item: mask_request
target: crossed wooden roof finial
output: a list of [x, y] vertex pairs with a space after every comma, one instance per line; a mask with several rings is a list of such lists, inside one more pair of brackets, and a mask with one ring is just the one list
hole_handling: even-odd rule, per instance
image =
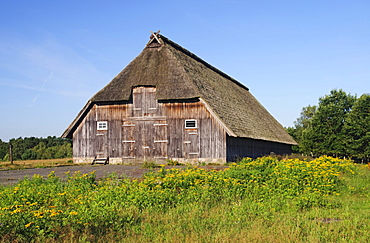
[[154, 39], [160, 44], [162, 44], [160, 40], [158, 34], [159, 36], [160, 30], [156, 31], [158, 32], [154, 32], [150, 31], [152, 34], [150, 38], [150, 40], [147, 44], [147, 45], [151, 44], [154, 40]]

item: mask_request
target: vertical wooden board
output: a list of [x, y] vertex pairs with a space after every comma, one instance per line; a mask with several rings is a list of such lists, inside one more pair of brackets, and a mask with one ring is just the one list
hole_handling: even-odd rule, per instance
[[[116, 140], [116, 134], [120, 134], [112, 132], [116, 129], [116, 122], [113, 117], [108, 121], [107, 139], [107, 156], [111, 157], [112, 158], [115, 151], [114, 147]], [[110, 117], [111, 113], [109, 109], [108, 112], [108, 113]]]
[[90, 131], [89, 124], [89, 116], [91, 116], [92, 110], [91, 110], [89, 114], [86, 117], [83, 123], [83, 126], [81, 130], [82, 133], [80, 134], [83, 136], [84, 144], [83, 142], [83, 147], [81, 147], [81, 150], [83, 150], [84, 157], [87, 157], [91, 155], [88, 153], [90, 148], [89, 149], [90, 143], [89, 145], [90, 140], [90, 136], [89, 131]]
[[143, 94], [142, 91], [143, 91], [142, 87], [136, 87], [138, 88], [134, 88], [132, 92], [133, 92], [133, 116], [136, 117], [141, 117], [143, 112], [142, 109], [143, 105], [142, 102], [143, 98]]
[[144, 147], [144, 141], [142, 140], [146, 137], [143, 137], [145, 127], [143, 122], [136, 122], [136, 131], [134, 134], [134, 140], [136, 141], [135, 146], [135, 156], [138, 158], [143, 158], [144, 156], [143, 145]]
[[95, 105], [95, 109], [96, 115], [94, 120], [97, 121], [106, 121], [107, 119], [106, 110], [107, 112], [106, 106], [99, 105]]
[[154, 132], [154, 121], [152, 120], [148, 120], [150, 121], [144, 121], [145, 127], [145, 133], [142, 135], [146, 138], [144, 138], [146, 148], [145, 146], [144, 150], [145, 154], [145, 158], [154, 158], [154, 150], [153, 152], [154, 146], [154, 141], [155, 137]]
[[194, 131], [189, 134], [189, 135], [191, 143], [191, 148], [189, 154], [189, 158], [199, 158], [200, 156], [200, 144], [198, 132], [200, 131]]
[[148, 92], [147, 88], [144, 88], [143, 86], [142, 91], [142, 101], [141, 99], [142, 107], [141, 105], [142, 111], [142, 116], [148, 116], [148, 111], [150, 99], [149, 101], [148, 96]]
[[[176, 139], [173, 135], [172, 131], [174, 126], [175, 126], [174, 119], [168, 118], [167, 121], [168, 126], [167, 129], [168, 136], [167, 137], [169, 141], [167, 151], [167, 155], [168, 153], [169, 158], [174, 158], [176, 153], [175, 154], [176, 148]], [[165, 105], [163, 111], [166, 111], [166, 108]]]
[[151, 129], [148, 129], [148, 126], [150, 126], [149, 122], [144, 120], [137, 120], [135, 124], [136, 124], [136, 131], [134, 134], [136, 143], [135, 144], [135, 156], [138, 158], [142, 158], [146, 159], [146, 158], [150, 157], [151, 152], [152, 148], [148, 142], [152, 137], [153, 136], [150, 132]]
[[122, 136], [121, 138], [122, 134], [121, 132], [116, 132], [121, 130], [121, 125], [122, 125], [121, 121], [116, 120], [112, 120], [108, 125], [108, 156], [113, 157], [115, 158], [120, 157], [121, 151], [120, 153], [122, 145], [121, 144]]
[[146, 95], [147, 101], [147, 107], [146, 107], [148, 115], [151, 116], [155, 116], [153, 115], [157, 114], [157, 109], [158, 103], [156, 99], [155, 100], [156, 90], [155, 88], [148, 88]]
[[122, 104], [120, 105], [111, 105], [109, 111], [109, 120], [121, 121], [122, 117], [124, 117], [125, 111], [126, 113], [127, 106], [126, 104]]
[[216, 124], [218, 127], [218, 134], [219, 148], [219, 158], [222, 158], [226, 160], [226, 132], [221, 125], [222, 124]]
[[174, 153], [177, 155], [173, 157], [180, 158], [184, 158], [183, 156], [184, 150], [183, 137], [183, 133], [184, 129], [183, 128], [183, 124], [182, 119], [173, 119], [173, 126], [171, 126], [171, 143], [172, 141], [172, 137], [174, 141], [173, 147], [174, 149]]
[[203, 158], [211, 158], [213, 153], [211, 137], [214, 131], [211, 130], [210, 123], [210, 119], [206, 118], [202, 118], [204, 119], [199, 119], [198, 124], [199, 128], [200, 144], [199, 156]]
[[154, 158], [166, 158], [168, 157], [167, 152], [168, 143], [167, 134], [167, 127], [168, 125], [166, 120], [157, 120], [159, 121], [154, 121], [153, 127], [154, 133], [153, 150], [153, 154]]
[[95, 157], [98, 151], [96, 146], [95, 138], [97, 131], [97, 117], [99, 113], [96, 105], [94, 105], [92, 109], [89, 113], [87, 117], [85, 125], [86, 125], [86, 151], [88, 157]]
[[97, 122], [95, 121], [89, 121], [89, 124], [92, 124], [88, 127], [90, 127], [89, 136], [90, 142], [90, 146], [87, 147], [91, 149], [89, 153], [89, 154], [94, 157], [98, 152], [100, 152], [97, 145], [99, 144], [96, 142], [97, 126]]
[[125, 111], [124, 110], [122, 118], [133, 117], [134, 115], [133, 108], [133, 104], [127, 104], [126, 107], [127, 107]]
[[73, 157], [83, 157], [84, 155], [81, 150], [82, 150], [81, 142], [83, 138], [81, 135], [83, 126], [81, 126], [77, 128], [73, 134]]
[[82, 136], [81, 132], [82, 133], [83, 126], [84, 125], [80, 126], [74, 131], [73, 136], [73, 157], [80, 157], [82, 156], [80, 143], [83, 138], [80, 136]]
[[81, 150], [85, 157], [88, 157], [92, 155], [89, 152], [90, 148], [91, 150], [90, 141], [90, 136], [89, 132], [90, 130], [89, 125], [90, 123], [87, 118], [84, 123], [83, 129], [81, 130], [82, 134], [80, 134], [84, 137], [82, 137], [81, 142], [83, 142], [81, 149]]
[[124, 121], [122, 127], [122, 154], [123, 158], [135, 158], [135, 152], [136, 144], [137, 142], [135, 138], [136, 128], [136, 124], [130, 121]]

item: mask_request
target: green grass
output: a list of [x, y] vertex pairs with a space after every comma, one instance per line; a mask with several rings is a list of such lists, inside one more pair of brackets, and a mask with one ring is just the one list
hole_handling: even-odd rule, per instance
[[191, 167], [184, 169], [161, 169], [157, 172], [148, 173], [142, 180], [119, 179], [114, 174], [100, 181], [95, 180], [94, 174], [74, 174], [68, 176], [68, 181], [62, 181], [52, 173], [46, 179], [39, 176], [25, 179], [14, 186], [0, 187], [0, 238], [2, 242], [191, 242], [369, 242], [370, 230], [370, 172], [369, 167], [353, 164], [349, 161], [325, 157], [308, 162], [296, 159], [279, 160], [275, 158], [267, 157], [255, 160], [245, 159], [223, 171], [212, 171]]
[[8, 161], [0, 162], [0, 170], [15, 170], [31, 168], [43, 168], [59, 166], [75, 165], [72, 158], [62, 158], [64, 159], [59, 159], [39, 160], [25, 160], [13, 161], [13, 165]]

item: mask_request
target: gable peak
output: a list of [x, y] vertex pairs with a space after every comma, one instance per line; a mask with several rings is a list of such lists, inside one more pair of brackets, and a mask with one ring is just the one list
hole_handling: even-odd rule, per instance
[[156, 32], [149, 31], [153, 34], [151, 34], [150, 39], [146, 46], [150, 48], [157, 48], [162, 46], [163, 44], [163, 40], [161, 40], [161, 37], [159, 33], [160, 33], [160, 30], [159, 30]]

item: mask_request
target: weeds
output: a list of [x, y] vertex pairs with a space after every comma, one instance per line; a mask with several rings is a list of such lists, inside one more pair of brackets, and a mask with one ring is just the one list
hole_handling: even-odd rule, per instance
[[284, 242], [288, 239], [293, 242], [326, 242], [349, 241], [367, 242], [370, 220], [366, 215], [369, 207], [370, 171], [366, 166], [355, 166], [351, 161], [324, 157], [309, 161], [266, 157], [254, 160], [246, 158], [222, 171], [206, 170], [195, 167], [164, 169], [146, 174], [141, 180], [120, 179], [115, 173], [97, 182], [94, 173], [67, 175], [68, 181], [62, 181], [52, 173], [46, 178], [36, 175], [31, 178], [26, 178], [14, 186], [0, 187], [0, 240], [18, 242], [43, 241], [139, 242], [243, 242], [247, 239], [253, 242]]
[[172, 166], [180, 166], [184, 164], [182, 164], [178, 161], [176, 160], [168, 159], [167, 161], [166, 159], [166, 164]]
[[146, 159], [142, 165], [142, 168], [156, 168], [160, 167], [158, 163], [157, 165], [154, 161], [146, 161]]

